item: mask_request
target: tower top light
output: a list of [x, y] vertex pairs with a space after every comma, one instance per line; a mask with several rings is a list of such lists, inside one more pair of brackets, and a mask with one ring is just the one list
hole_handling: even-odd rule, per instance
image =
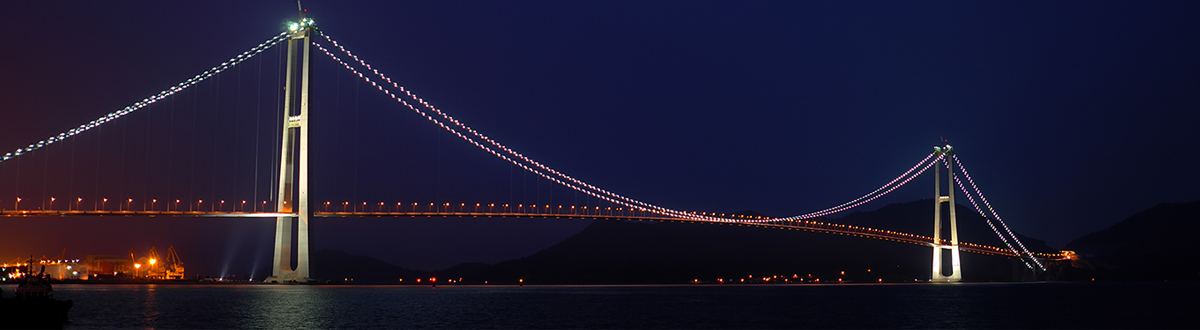
[[315, 27], [315, 22], [310, 18], [302, 18], [297, 22], [288, 22], [288, 28], [290, 32], [295, 32], [311, 27]]

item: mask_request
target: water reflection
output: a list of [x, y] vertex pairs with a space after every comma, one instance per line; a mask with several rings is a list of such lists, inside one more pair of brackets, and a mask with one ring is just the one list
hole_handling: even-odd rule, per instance
[[156, 298], [156, 285], [152, 284], [141, 288], [136, 288], [144, 292], [143, 297], [144, 304], [143, 302], [141, 326], [151, 327], [155, 324], [157, 324], [157, 319], [159, 315], [159, 311]]
[[334, 327], [329, 323], [338, 318], [334, 311], [340, 309], [336, 302], [329, 299], [330, 290], [318, 286], [298, 285], [259, 285], [245, 288], [251, 291], [252, 301], [247, 308], [255, 311], [255, 316], [247, 319], [252, 322], [245, 326], [257, 328], [303, 328], [307, 329], [320, 328], [325, 329]]

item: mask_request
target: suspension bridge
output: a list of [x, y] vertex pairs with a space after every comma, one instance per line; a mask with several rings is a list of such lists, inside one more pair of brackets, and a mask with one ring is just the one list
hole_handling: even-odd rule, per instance
[[[423, 99], [377, 69], [318, 28], [312, 18], [303, 18], [288, 25], [287, 30], [212, 68], [117, 111], [0, 156], [0, 165], [16, 163], [11, 203], [0, 203], [0, 217], [84, 216], [217, 217], [276, 218], [276, 228], [273, 273], [268, 282], [309, 282], [309, 222], [314, 218], [349, 217], [439, 217], [550, 218], [654, 221], [725, 224], [824, 233], [882, 240], [932, 247], [931, 282], [956, 282], [961, 280], [960, 251], [1017, 258], [1032, 271], [1045, 270], [1044, 261], [1064, 257], [1059, 253], [1030, 251], [1013, 233], [985, 197], [949, 144], [935, 147], [917, 163], [877, 189], [833, 207], [788, 217], [771, 217], [672, 209], [615, 193], [549, 167], [480, 132]], [[277, 49], [280, 56], [280, 102], [276, 102], [275, 142], [271, 169], [268, 198], [259, 198], [259, 144], [255, 145], [254, 193], [252, 198], [217, 199], [215, 183], [210, 199], [196, 198], [193, 193], [149, 188], [151, 179], [145, 179], [140, 198], [124, 197], [138, 195], [133, 187], [124, 188], [111, 199], [100, 191], [102, 171], [97, 168], [93, 192], [85, 199], [72, 185], [62, 199], [47, 191], [62, 191], [46, 185], [49, 170], [41, 170], [43, 187], [39, 198], [22, 197], [20, 160], [34, 154], [52, 152], [56, 146], [75, 139], [102, 138], [104, 129], [136, 113], [169, 109], [171, 121], [164, 130], [173, 142], [176, 137], [169, 132], [176, 126], [191, 124], [194, 128], [201, 119], [194, 114], [175, 122], [175, 107], [190, 96], [196, 109], [203, 82], [221, 79], [236, 70], [239, 78], [249, 60], [257, 58], [260, 77], [265, 50]], [[536, 203], [469, 203], [390, 201], [315, 201], [310, 192], [310, 143], [323, 137], [309, 137], [314, 64], [322, 60], [348, 72], [359, 84], [405, 110], [472, 147], [538, 179], [597, 202], [583, 205]], [[824, 217], [856, 208], [888, 194], [929, 171], [935, 177], [933, 234], [923, 235], [834, 223]], [[955, 199], [960, 192], [1001, 241], [1000, 247], [961, 241], [958, 236]], [[184, 164], [194, 167], [198, 161], [193, 155], [190, 160], [165, 165], [169, 179], [185, 174], [169, 172], [171, 168]], [[146, 118], [146, 140], [156, 139], [152, 123]], [[943, 251], [950, 252], [950, 273], [945, 275]], [[211, 157], [214, 182], [217, 178], [219, 157]], [[208, 91], [219, 98], [222, 90], [217, 84]], [[194, 171], [188, 171], [190, 186], [196, 185]], [[70, 155], [74, 172], [75, 147], [72, 143]], [[96, 159], [119, 157], [97, 152]], [[944, 204], [949, 204], [947, 215], [942, 212]], [[214, 102], [214, 108], [222, 108], [219, 100]], [[238, 81], [237, 93], [244, 89]], [[125, 143], [127, 133], [119, 133]]]

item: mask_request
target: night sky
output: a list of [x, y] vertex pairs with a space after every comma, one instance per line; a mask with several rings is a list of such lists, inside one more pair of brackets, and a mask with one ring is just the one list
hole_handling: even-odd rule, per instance
[[[947, 139], [1009, 227], [1058, 247], [1156, 204], [1200, 200], [1200, 133], [1200, 2], [1071, 2], [533, 1], [307, 1], [304, 7], [325, 33], [426, 100], [478, 130], [544, 164], [608, 190], [670, 208], [714, 212], [751, 210], [775, 217], [818, 211], [863, 195], [902, 173]], [[294, 2], [37, 2], [5, 5], [0, 71], [0, 150], [14, 150], [115, 111], [185, 80], [278, 34], [297, 14]], [[10, 209], [15, 194], [31, 201], [56, 196], [155, 198], [258, 200], [266, 198], [273, 165], [280, 52], [277, 47], [180, 95], [65, 142], [0, 165], [0, 206]], [[361, 82], [322, 54], [314, 57], [313, 136], [314, 202], [481, 202], [597, 205], [598, 201], [539, 180], [454, 137]], [[66, 246], [68, 258], [176, 245], [190, 270], [209, 275], [267, 267], [274, 223], [267, 219], [7, 218], [0, 254], [4, 262], [28, 254], [55, 256]], [[583, 220], [495, 219], [316, 219], [313, 248], [338, 248], [414, 268], [436, 269], [467, 261], [496, 262], [530, 254], [587, 226]], [[932, 178], [928, 175], [861, 209], [932, 197]]]

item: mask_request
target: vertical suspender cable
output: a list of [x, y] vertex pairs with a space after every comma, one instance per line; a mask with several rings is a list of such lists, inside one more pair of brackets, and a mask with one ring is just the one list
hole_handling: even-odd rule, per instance
[[72, 139], [71, 144], [71, 162], [69, 174], [68, 193], [67, 199], [68, 201], [68, 209], [70, 209], [70, 202], [76, 198], [74, 191], [75, 163], [75, 149], [77, 143], [75, 139]]
[[[235, 211], [236, 209], [236, 200], [240, 200], [242, 196], [239, 192], [238, 185], [239, 179], [238, 175], [240, 167], [238, 163], [240, 153], [240, 142], [242, 139], [239, 135], [234, 135], [234, 148], [232, 148], [233, 160], [233, 172], [231, 186], [233, 195], [228, 197], [234, 197], [235, 201]], [[234, 102], [234, 109], [233, 113], [230, 117], [234, 127], [233, 131], [237, 134], [241, 134], [240, 125], [240, 121], [238, 117], [240, 114], [239, 107], [241, 100], [241, 87], [242, 83], [240, 66], [236, 70], [236, 88]]]
[[142, 200], [143, 206], [143, 210], [147, 210], [149, 199], [148, 185], [150, 180], [149, 159], [150, 142], [151, 122], [153, 111], [147, 111], [145, 123], [145, 135], [143, 153], [144, 153], [143, 164], [146, 168], [144, 175], [142, 176], [143, 184], [143, 195]]
[[510, 175], [509, 182], [509, 194], [507, 203], [511, 204], [513, 201], [513, 193], [514, 189], [513, 184], [513, 175], [514, 165], [509, 164]]
[[251, 204], [253, 202], [253, 209], [257, 211], [258, 201], [258, 183], [260, 152], [259, 148], [261, 135], [260, 133], [261, 127], [261, 99], [262, 65], [262, 57], [259, 57], [258, 62], [256, 88], [256, 104], [254, 108], [255, 114], [255, 132], [254, 139], [255, 143], [254, 160], [254, 177]]
[[[340, 76], [336, 70], [330, 75], [335, 79], [335, 106], [332, 112], [335, 113], [341, 111], [340, 102]], [[334, 185], [331, 191], [334, 192], [335, 196], [345, 196], [339, 189], [343, 187], [340, 183], [341, 180], [332, 180]], [[342, 116], [331, 116], [330, 126], [339, 127], [338, 123], [340, 123]], [[335, 141], [335, 145], [341, 145], [340, 141], [342, 137], [341, 134], [333, 134], [336, 139]]]
[[174, 118], [176, 110], [176, 99], [181, 96], [172, 96], [170, 102], [169, 123], [167, 131], [168, 135], [168, 142], [165, 148], [173, 153], [167, 156], [168, 161], [166, 177], [164, 178], [167, 183], [167, 192], [165, 196], [168, 201], [166, 205], [169, 212], [171, 204], [169, 200], [178, 198], [172, 195], [173, 189], [174, 177], [172, 176], [174, 155], [174, 134], [175, 130], [174, 123]]
[[[283, 48], [291, 47], [290, 41], [286, 43], [280, 43], [279, 54], [279, 59], [277, 71], [276, 87], [277, 93], [275, 109], [277, 109], [276, 118], [282, 118], [286, 109], [283, 109], [282, 103], [283, 93], [282, 77], [284, 62], [283, 57], [284, 55]], [[280, 174], [278, 166], [272, 166], [271, 185], [270, 191], [274, 191], [278, 189], [279, 182], [277, 181]], [[274, 136], [274, 146], [279, 146], [282, 142], [281, 130], [284, 123], [279, 123], [273, 126], [276, 126], [276, 133]], [[274, 159], [280, 159], [281, 148], [275, 148]], [[274, 202], [278, 194], [269, 192], [268, 195], [270, 201]]]
[[47, 191], [46, 193], [47, 186], [48, 172], [47, 168], [49, 165], [48, 161], [50, 160], [49, 154], [50, 148], [47, 148], [43, 155], [43, 164], [42, 168], [43, 178], [42, 192], [41, 199], [42, 209], [46, 209]]
[[[195, 164], [195, 152], [189, 152], [189, 184], [187, 201], [189, 202], [189, 210], [194, 210], [194, 208], [190, 207], [191, 202], [195, 200]], [[198, 86], [193, 94], [193, 101], [190, 121], [192, 125], [191, 134], [191, 140], [189, 144], [189, 148], [195, 148], [196, 135], [197, 109], [198, 96], [200, 93], [200, 86]]]
[[[126, 169], [126, 161], [127, 129], [122, 128], [118, 130], [121, 132], [120, 161], [119, 171], [121, 171], [118, 192], [118, 209], [121, 210], [120, 205], [124, 203], [125, 198], [125, 190], [126, 182], [125, 178], [127, 170]], [[125, 126], [123, 121], [122, 123], [118, 125]]]
[[101, 148], [103, 140], [103, 126], [97, 126], [97, 148], [95, 164], [95, 183], [94, 188], [95, 194], [93, 198], [94, 200], [94, 209], [99, 210], [101, 197], [99, 192], [100, 188], [100, 180], [99, 180], [101, 169], [101, 157], [102, 153]]
[[18, 158], [16, 168], [17, 168], [16, 173], [14, 188], [14, 210], [19, 210], [20, 193], [19, 192], [21, 175], [20, 174], [21, 160], [22, 159]]
[[352, 194], [356, 208], [358, 204], [358, 194], [359, 188], [358, 184], [359, 160], [360, 130], [360, 99], [361, 81], [356, 82], [355, 95], [354, 117], [353, 121], [355, 127], [354, 132], [354, 140], [350, 142], [354, 145], [354, 152], [351, 157], [354, 161], [354, 169], [351, 195]]
[[[221, 76], [219, 73], [215, 78], [215, 98], [212, 116], [212, 128], [208, 133], [214, 135], [209, 139], [212, 149], [213, 150], [209, 153], [210, 157], [217, 155], [218, 145], [217, 137], [221, 136], [223, 134], [214, 134], [217, 132], [220, 107], [220, 86]], [[217, 169], [217, 163], [216, 159], [212, 159], [212, 173], [210, 183], [210, 190], [211, 204], [214, 211], [217, 204], [218, 199], [215, 193], [217, 185], [216, 177]]]
[[437, 141], [435, 147], [436, 147], [435, 180], [435, 200], [439, 203], [438, 206], [442, 205], [443, 201], [441, 198], [441, 193], [442, 187], [441, 183], [442, 175], [442, 134], [436, 134]]

